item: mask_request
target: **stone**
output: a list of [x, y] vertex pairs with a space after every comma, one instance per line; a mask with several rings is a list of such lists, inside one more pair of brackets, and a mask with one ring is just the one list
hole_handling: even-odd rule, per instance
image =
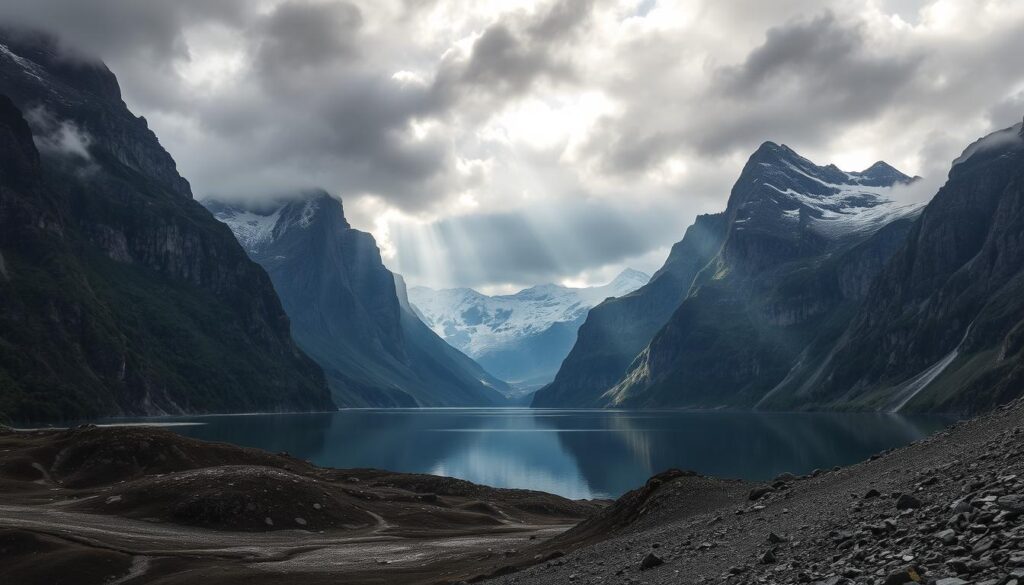
[[648, 553], [642, 560], [640, 564], [640, 570], [648, 570], [664, 564], [664, 560], [656, 554], [652, 553]]
[[867, 491], [864, 495], [864, 499], [871, 499], [879, 497], [882, 494], [876, 489], [872, 488]]
[[768, 550], [761, 556], [760, 561], [763, 564], [774, 564], [777, 560], [774, 550]]
[[884, 581], [884, 585], [903, 585], [906, 583], [914, 583], [922, 581], [922, 578], [920, 573], [916, 567], [906, 567], [898, 571], [889, 574]]
[[1000, 509], [1015, 513], [1024, 513], [1024, 495], [1016, 494], [998, 497], [995, 501], [996, 506]]
[[784, 543], [789, 541], [785, 537], [781, 536], [774, 532], [770, 532], [767, 538], [768, 542], [774, 544], [779, 544]]
[[755, 501], [774, 491], [770, 486], [760, 486], [754, 488], [749, 492], [748, 499], [751, 501]]
[[969, 585], [969, 582], [964, 580], [957, 577], [950, 577], [946, 578], [938, 579], [935, 583], [935, 585]]
[[950, 529], [946, 529], [936, 534], [935, 538], [941, 541], [945, 544], [950, 545], [954, 544], [959, 540], [954, 530]]
[[896, 510], [907, 510], [920, 508], [923, 504], [919, 499], [912, 495], [908, 494], [901, 494], [897, 500], [896, 505]]

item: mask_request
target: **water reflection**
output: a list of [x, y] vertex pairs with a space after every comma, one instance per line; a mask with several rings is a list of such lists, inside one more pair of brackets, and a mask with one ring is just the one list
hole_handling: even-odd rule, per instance
[[287, 452], [321, 465], [336, 467], [373, 467], [401, 471], [446, 475], [494, 486], [543, 490], [574, 498], [614, 497], [643, 483], [649, 476], [673, 466], [724, 477], [768, 479], [784, 471], [799, 473], [860, 461], [875, 452], [912, 442], [946, 425], [949, 420], [933, 417], [905, 417], [891, 414], [753, 413], [717, 412], [495, 409], [394, 409], [390, 410], [352, 410], [323, 414], [180, 417], [162, 420], [201, 422], [200, 426], [175, 426], [172, 431], [194, 437]]

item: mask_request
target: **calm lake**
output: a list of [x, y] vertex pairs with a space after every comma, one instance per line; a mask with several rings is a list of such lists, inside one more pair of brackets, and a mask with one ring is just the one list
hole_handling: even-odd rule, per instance
[[573, 498], [612, 498], [643, 484], [650, 475], [674, 467], [716, 476], [764, 480], [786, 471], [800, 474], [864, 460], [873, 453], [912, 442], [950, 424], [949, 418], [903, 416], [890, 414], [784, 413], [496, 409], [414, 409], [350, 410], [320, 414], [206, 416], [150, 419], [146, 422], [193, 423], [171, 425], [171, 430], [192, 437], [286, 452], [320, 465], [343, 468], [364, 467], [451, 476], [493, 486], [541, 490]]

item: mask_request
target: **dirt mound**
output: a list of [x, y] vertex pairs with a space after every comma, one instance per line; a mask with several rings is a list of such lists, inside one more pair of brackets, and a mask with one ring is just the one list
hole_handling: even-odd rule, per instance
[[[651, 477], [644, 486], [626, 493], [614, 503], [557, 538], [558, 542], [565, 545], [603, 540], [625, 528], [638, 529], [649, 517], [654, 522], [664, 522], [669, 519], [662, 511], [671, 510], [670, 518], [677, 519], [690, 514], [704, 513], [741, 501], [747, 486], [744, 482], [703, 477], [693, 472], [672, 469]], [[680, 501], [688, 503], [681, 507]]]
[[225, 444], [204, 442], [184, 437], [163, 429], [132, 427], [101, 428], [93, 426], [82, 426], [62, 432], [49, 444], [35, 454], [47, 462], [51, 475], [66, 486], [78, 488], [102, 485], [138, 478], [142, 476], [224, 465], [259, 465], [291, 470], [310, 470], [311, 466], [292, 458]]
[[[548, 516], [564, 518], [587, 518], [605, 506], [605, 502], [594, 502], [582, 500], [571, 500], [543, 492], [530, 490], [495, 488], [472, 483], [464, 480], [448, 477], [417, 474], [404, 474], [373, 470], [348, 470], [349, 476], [357, 478], [367, 486], [399, 489], [422, 494], [432, 494], [455, 498], [465, 498], [471, 501], [486, 503], [501, 502], [500, 509], [511, 515], [524, 516]], [[488, 511], [477, 510], [485, 514], [492, 514]]]
[[100, 494], [74, 505], [74, 509], [223, 530], [254, 531], [289, 529], [317, 530], [366, 528], [375, 525], [376, 520], [353, 503], [352, 499], [328, 484], [300, 475], [269, 467], [236, 465], [190, 470], [140, 479], [114, 486]]
[[500, 517], [504, 514], [491, 503], [477, 500], [473, 501], [467, 502], [459, 506], [459, 509], [468, 511], [493, 517]]
[[131, 565], [131, 556], [107, 550], [76, 545], [67, 541], [20, 530], [0, 530], [0, 582], [21, 585], [100, 585], [127, 573]]

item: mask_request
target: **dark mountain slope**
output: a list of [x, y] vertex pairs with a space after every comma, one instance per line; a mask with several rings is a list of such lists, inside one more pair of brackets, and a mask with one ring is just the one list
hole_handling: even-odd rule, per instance
[[767, 406], [808, 403], [890, 410], [929, 410], [966, 413], [985, 411], [1024, 392], [1024, 250], [1024, 131], [1020, 124], [975, 142], [954, 163], [947, 182], [923, 212], [902, 249], [876, 281], [864, 305], [822, 365], [795, 372], [790, 383], [779, 390]]
[[500, 404], [505, 400], [498, 391], [504, 384], [485, 373], [478, 365], [443, 341], [420, 321], [409, 305], [404, 285], [384, 265], [373, 237], [348, 225], [341, 203], [321, 190], [264, 209], [250, 210], [209, 201], [207, 205], [217, 218], [229, 225], [252, 258], [266, 268], [292, 322], [292, 332], [298, 344], [324, 368], [336, 403], [345, 406], [476, 406]]
[[674, 245], [665, 264], [646, 285], [628, 295], [604, 301], [589, 312], [577, 335], [576, 341], [553, 382], [536, 393], [533, 402], [534, 407], [594, 406], [599, 403], [601, 395], [620, 380], [631, 362], [665, 323], [686, 295], [692, 280], [719, 249], [724, 232], [724, 214], [699, 216], [680, 242]]
[[188, 185], [146, 124], [127, 110], [113, 75], [104, 66], [62, 56], [47, 39], [0, 33], [0, 92], [10, 97], [0, 108], [0, 371], [0, 416], [15, 420], [49, 420], [125, 414], [333, 409], [321, 372], [290, 340], [288, 321], [265, 273], [248, 259], [227, 230], [191, 198]]
[[751, 157], [733, 189], [725, 215], [728, 225], [724, 243], [715, 258], [697, 275], [686, 299], [636, 360], [625, 378], [602, 398], [604, 404], [638, 406], [751, 407], [784, 378], [805, 348], [835, 338], [849, 319], [874, 278], [901, 243], [919, 206], [899, 205], [889, 197], [889, 187], [912, 180], [882, 162], [860, 173], [846, 173], [831, 165], [820, 167], [784, 146], [766, 143]]

